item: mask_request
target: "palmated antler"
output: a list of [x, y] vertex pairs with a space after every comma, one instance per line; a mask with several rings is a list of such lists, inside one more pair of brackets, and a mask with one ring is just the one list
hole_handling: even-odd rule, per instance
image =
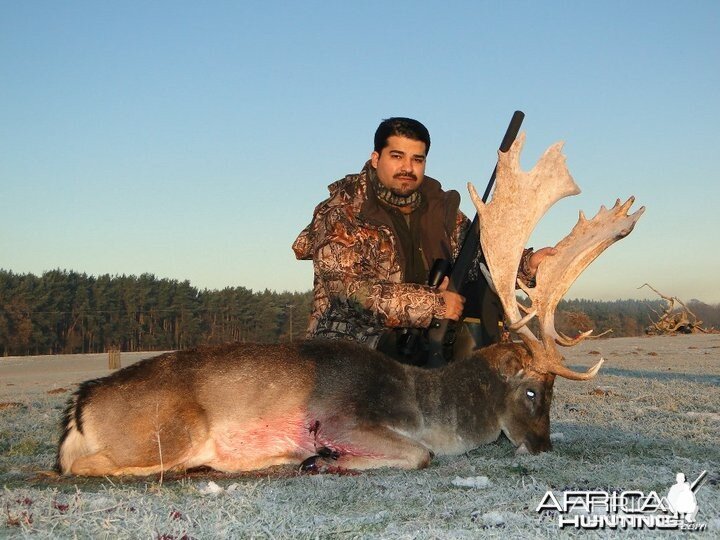
[[[565, 158], [561, 153], [562, 143], [557, 143], [549, 148], [530, 172], [522, 172], [518, 159], [526, 137], [522, 133], [507, 153], [499, 153], [496, 190], [490, 203], [484, 204], [471, 184], [468, 188], [479, 215], [481, 244], [492, 282], [501, 301], [511, 329], [518, 333], [533, 355], [535, 369], [556, 374], [570, 379], [581, 380], [594, 377], [600, 367], [602, 359], [585, 373], [577, 373], [565, 367], [556, 345], [573, 345], [586, 338], [592, 331], [585, 332], [573, 340], [559, 334], [554, 327], [554, 314], [558, 303], [575, 280], [594, 259], [613, 243], [630, 233], [645, 208], [630, 215], [626, 214], [634, 200], [633, 196], [621, 205], [619, 199], [611, 209], [601, 208], [597, 215], [589, 221], [581, 212], [579, 220], [569, 235], [556, 245], [557, 255], [543, 259], [536, 276], [536, 287], [531, 289], [519, 283], [533, 303], [522, 317], [516, 295], [517, 271], [523, 249], [537, 223], [551, 206], [560, 199], [581, 192], [566, 167]], [[531, 332], [527, 324], [534, 315], [539, 319], [540, 340]]]

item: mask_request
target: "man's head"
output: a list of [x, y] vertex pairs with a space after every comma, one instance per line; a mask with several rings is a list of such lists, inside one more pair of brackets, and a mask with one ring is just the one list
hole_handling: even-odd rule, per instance
[[374, 141], [374, 150], [371, 156], [371, 165], [376, 168], [378, 178], [383, 185], [396, 195], [404, 197], [411, 195], [419, 188], [424, 178], [426, 157], [430, 146], [430, 136], [426, 127], [416, 120], [399, 117], [385, 119], [376, 130]]
[[388, 138], [392, 136], [399, 136], [425, 143], [425, 155], [429, 154], [430, 142], [430, 137], [429, 132], [425, 126], [417, 120], [401, 117], [394, 117], [383, 120], [378, 127], [375, 133], [374, 140], [374, 151], [380, 154], [384, 148], [388, 145]]

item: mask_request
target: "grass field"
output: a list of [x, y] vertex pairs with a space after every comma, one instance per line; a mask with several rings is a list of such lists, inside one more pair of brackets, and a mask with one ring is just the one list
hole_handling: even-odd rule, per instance
[[[0, 359], [0, 527], [0, 537], [23, 538], [370, 538], [543, 538], [587, 536], [601, 538], [720, 538], [720, 335], [604, 339], [585, 342], [567, 352], [570, 366], [589, 366], [602, 354], [607, 360], [597, 379], [584, 383], [557, 380], [551, 417], [554, 451], [536, 456], [515, 456], [513, 446], [505, 439], [461, 456], [436, 458], [428, 469], [417, 471], [380, 470], [356, 475], [301, 475], [289, 468], [232, 476], [210, 472], [139, 479], [102, 479], [60, 478], [44, 474], [53, 466], [61, 416], [67, 398], [80, 380], [107, 374], [107, 358], [100, 355]], [[537, 513], [536, 508], [549, 489], [559, 496], [565, 490], [655, 491], [664, 497], [680, 471], [692, 481], [705, 469], [708, 475], [697, 492], [698, 522], [707, 526], [704, 532], [629, 530], [578, 531], [572, 528], [559, 529], [556, 513]], [[123, 365], [144, 355], [123, 355]]]

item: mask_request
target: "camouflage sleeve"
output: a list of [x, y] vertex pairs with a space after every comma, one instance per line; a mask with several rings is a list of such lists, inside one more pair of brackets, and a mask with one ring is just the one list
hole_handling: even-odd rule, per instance
[[328, 226], [321, 236], [322, 240], [316, 244], [313, 258], [316, 278], [322, 285], [328, 299], [333, 298], [347, 304], [354, 311], [369, 311], [386, 327], [427, 327], [434, 317], [443, 318], [445, 313], [445, 304], [442, 296], [429, 286], [401, 282], [401, 272], [396, 260], [394, 241], [389, 235], [377, 230], [370, 230], [352, 225], [348, 220], [325, 220]]
[[433, 318], [443, 319], [445, 314], [445, 303], [443, 297], [430, 287], [417, 284], [384, 282], [359, 278], [351, 277], [344, 288], [349, 302], [371, 311], [382, 321], [386, 327], [428, 327]]
[[518, 279], [522, 281], [530, 288], [534, 288], [536, 284], [535, 275], [530, 269], [530, 257], [534, 254], [533, 248], [526, 248], [523, 252], [518, 270]]

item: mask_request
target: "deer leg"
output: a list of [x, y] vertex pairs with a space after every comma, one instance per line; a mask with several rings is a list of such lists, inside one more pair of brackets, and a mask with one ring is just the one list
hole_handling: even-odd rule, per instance
[[260, 470], [275, 466], [279, 466], [291, 464], [295, 465], [300, 462], [307, 453], [303, 453], [299, 452], [291, 452], [275, 455], [264, 456], [260, 455], [254, 456], [243, 456], [239, 458], [216, 458], [204, 464], [216, 470], [224, 472], [231, 472]]
[[73, 463], [70, 470], [72, 474], [80, 476], [120, 476], [124, 475], [137, 476], [143, 476], [158, 473], [167, 468], [156, 465], [144, 467], [124, 467], [119, 465], [104, 451], [100, 451], [89, 455], [78, 457]]
[[75, 475], [82, 476], [121, 476], [125, 475], [134, 476], [145, 476], [176, 468], [186, 469], [184, 460], [175, 460], [171, 462], [160, 463], [146, 466], [138, 466], [118, 464], [107, 451], [100, 451], [95, 453], [76, 458], [71, 467], [70, 472]]
[[70, 468], [70, 473], [75, 475], [84, 476], [111, 476], [116, 475], [119, 468], [117, 464], [108, 456], [106, 452], [98, 452], [92, 454], [78, 457], [74, 460]]
[[330, 472], [346, 470], [361, 470], [388, 467], [407, 469], [420, 469], [428, 466], [433, 455], [429, 449], [416, 441], [389, 428], [373, 426], [374, 427], [357, 427], [344, 434], [340, 443], [319, 448], [317, 454], [305, 460], [300, 467], [302, 471], [313, 472]]
[[186, 406], [169, 412], [158, 408], [156, 414], [151, 414], [145, 417], [130, 417], [127, 422], [128, 429], [119, 431], [115, 425], [107, 426], [95, 420], [86, 422], [83, 440], [86, 454], [75, 456], [70, 467], [70, 472], [77, 475], [90, 476], [148, 475], [176, 468], [181, 469], [203, 463], [209, 453], [207, 421], [203, 411], [198, 407]]

